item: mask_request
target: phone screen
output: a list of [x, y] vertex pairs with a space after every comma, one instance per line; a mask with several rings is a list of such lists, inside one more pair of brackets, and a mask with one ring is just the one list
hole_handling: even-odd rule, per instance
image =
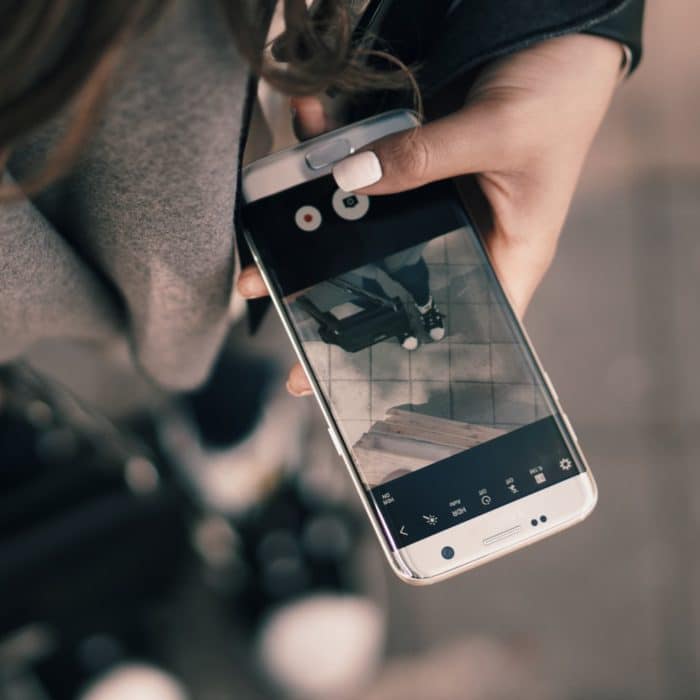
[[315, 377], [332, 416], [352, 456], [360, 478], [382, 518], [394, 548], [399, 548], [580, 474], [586, 468], [562, 428], [562, 421], [453, 184], [441, 181], [404, 193], [372, 197], [342, 192], [329, 175], [248, 204], [244, 210], [245, 224]]

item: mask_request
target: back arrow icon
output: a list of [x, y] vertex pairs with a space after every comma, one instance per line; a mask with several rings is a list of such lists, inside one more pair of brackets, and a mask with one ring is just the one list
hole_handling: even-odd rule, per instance
[[408, 534], [405, 530], [405, 525], [402, 525], [401, 529], [400, 527], [400, 534], [404, 536], [408, 536]]

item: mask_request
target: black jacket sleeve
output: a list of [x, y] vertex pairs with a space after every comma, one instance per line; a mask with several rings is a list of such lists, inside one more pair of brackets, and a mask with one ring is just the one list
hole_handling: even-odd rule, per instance
[[588, 33], [613, 39], [627, 46], [631, 51], [632, 60], [630, 70], [634, 70], [640, 62], [642, 54], [642, 28], [645, 4], [645, 0], [628, 0], [618, 11], [588, 29]]
[[573, 32], [589, 32], [616, 39], [629, 46], [633, 54], [633, 68], [641, 57], [641, 26], [645, 0], [393, 0], [383, 14], [381, 23], [376, 32], [385, 46], [408, 64], [418, 67], [417, 75], [424, 95], [429, 97], [454, 80], [478, 67], [490, 59], [513, 52], [545, 39]]

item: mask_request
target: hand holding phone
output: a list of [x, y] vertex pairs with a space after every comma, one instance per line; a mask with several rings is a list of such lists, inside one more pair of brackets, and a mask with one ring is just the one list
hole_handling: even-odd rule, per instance
[[430, 583], [547, 536], [585, 517], [595, 503], [595, 486], [568, 422], [494, 274], [483, 246], [451, 181], [433, 183], [409, 192], [378, 197], [340, 190], [329, 173], [335, 162], [388, 134], [416, 127], [414, 116], [398, 110], [352, 125], [256, 162], [245, 170], [243, 182], [245, 234], [329, 425], [329, 433], [352, 476], [393, 569], [404, 581]]
[[[382, 180], [361, 191], [371, 195], [408, 190], [431, 181], [474, 173], [493, 214], [491, 227], [481, 229], [489, 256], [518, 316], [522, 317], [531, 298], [551, 262], [581, 168], [621, 76], [622, 45], [604, 38], [578, 33], [551, 39], [489, 63], [465, 95], [458, 95], [459, 87], [449, 87], [456, 108], [421, 128], [418, 135], [392, 135], [372, 145], [382, 166]], [[326, 117], [320, 101], [313, 97], [293, 98], [296, 130], [301, 139], [315, 137], [338, 126]], [[250, 285], [250, 296], [266, 294], [266, 289], [255, 268], [249, 268], [241, 278]], [[296, 369], [289, 383], [299, 389], [308, 388], [302, 372]]]

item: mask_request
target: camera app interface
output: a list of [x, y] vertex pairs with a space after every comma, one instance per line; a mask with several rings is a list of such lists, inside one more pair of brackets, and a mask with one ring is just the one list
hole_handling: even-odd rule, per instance
[[246, 206], [245, 222], [286, 306], [291, 321], [365, 485], [377, 505], [397, 548], [404, 546], [575, 475], [584, 469], [562, 438], [550, 399], [451, 182], [436, 183], [410, 192], [371, 198], [337, 189], [331, 177], [324, 177]]

